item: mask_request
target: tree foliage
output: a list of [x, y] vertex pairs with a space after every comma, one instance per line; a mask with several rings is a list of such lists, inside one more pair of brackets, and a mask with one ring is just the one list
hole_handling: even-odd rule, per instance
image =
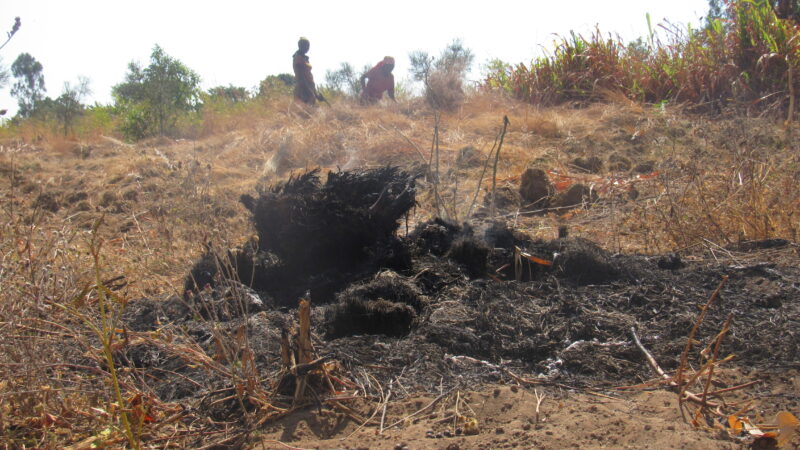
[[225, 86], [220, 85], [208, 90], [208, 96], [213, 99], [217, 100], [221, 100], [233, 103], [239, 103], [247, 100], [251, 97], [246, 88], [234, 86], [233, 85]]
[[6, 67], [3, 63], [3, 60], [0, 56], [0, 88], [4, 88], [7, 84], [10, 78], [10, 75]]
[[275, 75], [270, 75], [260, 82], [257, 97], [262, 98], [268, 98], [277, 95], [291, 95], [295, 82], [295, 78], [293, 74], [286, 73]]
[[325, 77], [325, 89], [333, 94], [350, 96], [356, 98], [360, 95], [362, 90], [360, 80], [361, 75], [367, 72], [371, 68], [367, 65], [359, 73], [349, 62], [342, 62], [338, 70], [327, 70]]
[[124, 82], [113, 87], [114, 104], [123, 114], [122, 132], [129, 138], [136, 139], [157, 135], [163, 136], [174, 132], [177, 121], [183, 115], [196, 110], [199, 106], [199, 89], [200, 77], [178, 60], [167, 55], [161, 47], [156, 44], [151, 54], [149, 66], [142, 68], [137, 62], [130, 62]]
[[14, 62], [11, 67], [12, 74], [16, 80], [11, 90], [11, 95], [17, 98], [19, 108], [18, 115], [23, 118], [31, 117], [37, 105], [44, 97], [44, 92], [46, 91], [42, 64], [28, 53], [21, 53]]
[[62, 93], [54, 102], [53, 110], [65, 136], [69, 133], [76, 118], [82, 115], [84, 111], [84, 106], [82, 102], [85, 97], [92, 94], [89, 85], [89, 79], [85, 77], [79, 77], [77, 85], [73, 85], [65, 81]]

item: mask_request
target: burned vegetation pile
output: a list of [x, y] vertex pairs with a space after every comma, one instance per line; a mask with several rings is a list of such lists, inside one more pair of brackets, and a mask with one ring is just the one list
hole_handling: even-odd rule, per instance
[[291, 178], [286, 182], [261, 191], [256, 198], [242, 194], [241, 201], [250, 212], [258, 237], [240, 249], [229, 251], [224, 256], [212, 249], [199, 261], [186, 281], [186, 290], [199, 291], [207, 285], [215, 289], [222, 279], [239, 281], [264, 295], [266, 300], [275, 305], [296, 305], [297, 299], [309, 292], [313, 303], [327, 303], [333, 300], [336, 293], [351, 283], [384, 268], [406, 271], [411, 267], [410, 257], [396, 236], [400, 221], [415, 204], [414, 178], [397, 168], [388, 167], [374, 170], [328, 173], [326, 183], [321, 183], [318, 169]]
[[[259, 238], [236, 250], [210, 251], [198, 261], [187, 280], [185, 297], [132, 302], [124, 318], [129, 328], [139, 331], [175, 328], [213, 355], [215, 330], [244, 330], [262, 374], [280, 368], [280, 332], [293, 324], [298, 298], [309, 298], [316, 351], [352, 370], [369, 365], [392, 369], [375, 373], [387, 380], [403, 372], [406, 389], [435, 390], [442, 384], [497, 381], [506, 378], [504, 369], [564, 382], [619, 385], [654, 378], [630, 334], [633, 327], [665, 370], [675, 369], [699, 309], [724, 276], [730, 277], [717, 305], [712, 307], [697, 337], [700, 342], [716, 334], [728, 314], [733, 314], [733, 328], [721, 351], [736, 354], [737, 361], [757, 368], [798, 367], [800, 270], [780, 263], [780, 255], [796, 251], [790, 242], [770, 249], [741, 249], [742, 260], [694, 261], [675, 256], [615, 255], [580, 237], [536, 241], [498, 221], [459, 225], [436, 219], [419, 224], [407, 233], [399, 227], [415, 203], [414, 177], [397, 168], [389, 168], [330, 173], [322, 184], [318, 170], [306, 173], [252, 196], [242, 196]], [[161, 367], [157, 390], [171, 400], [200, 393], [189, 383], [215, 386], [202, 371], [176, 362], [181, 357], [152, 346], [127, 350], [132, 364]], [[752, 251], [770, 251], [772, 262], [763, 264]]]

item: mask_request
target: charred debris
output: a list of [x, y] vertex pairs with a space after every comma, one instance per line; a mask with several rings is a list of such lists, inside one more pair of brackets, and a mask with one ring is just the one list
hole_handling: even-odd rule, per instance
[[359, 334], [407, 335], [430, 302], [452, 286], [467, 286], [474, 282], [533, 281], [553, 276], [578, 285], [605, 283], [620, 279], [635, 280], [636, 274], [626, 268], [624, 257], [614, 256], [587, 240], [566, 238], [549, 241], [533, 240], [499, 222], [483, 222], [475, 226], [451, 223], [438, 218], [418, 224], [413, 230], [398, 231], [416, 204], [415, 177], [395, 166], [376, 169], [330, 172], [323, 183], [319, 169], [291, 177], [288, 181], [260, 190], [256, 196], [242, 195], [241, 201], [250, 213], [257, 236], [241, 248], [221, 250], [210, 248], [195, 265], [185, 282], [186, 296], [200, 303], [199, 308], [207, 317], [230, 318], [237, 315], [225, 300], [234, 291], [247, 293], [246, 311], [255, 312], [268, 308], [293, 308], [300, 298], [308, 298], [313, 305], [327, 304], [326, 333], [331, 338]]
[[[470, 226], [433, 219], [406, 230], [405, 219], [415, 205], [415, 177], [398, 168], [386, 168], [322, 174], [316, 169], [242, 199], [251, 216], [258, 238], [234, 249], [208, 249], [187, 277], [185, 298], [132, 302], [124, 318], [126, 326], [137, 333], [167, 326], [186, 331], [194, 342], [212, 355], [218, 353], [215, 334], [224, 329], [237, 336], [244, 325], [257, 367], [271, 371], [282, 363], [281, 335], [294, 328], [299, 298], [310, 300], [310, 322], [318, 353], [353, 368], [371, 364], [410, 374], [406, 387], [434, 391], [442, 383], [496, 381], [503, 375], [497, 367], [508, 367], [517, 372], [587, 382], [635, 383], [652, 376], [630, 336], [632, 326], [667, 371], [675, 368], [698, 309], [724, 276], [729, 277], [718, 308], [710, 310], [707, 322], [720, 324], [733, 312], [732, 334], [720, 351], [737, 353], [737, 360], [753, 366], [796, 365], [800, 335], [788, 331], [800, 327], [800, 305], [796, 301], [800, 275], [794, 266], [771, 263], [741, 264], [695, 261], [676, 255], [653, 256], [612, 254], [586, 239], [563, 236], [552, 240], [535, 240], [501, 222], [477, 221]], [[134, 365], [173, 367], [178, 360], [155, 348], [143, 348]], [[193, 389], [176, 376], [163, 381], [166, 398], [180, 398]], [[786, 242], [764, 242], [770, 252], [791, 251]], [[714, 337], [715, 328], [702, 328], [696, 339]], [[195, 374], [182, 369], [181, 376], [195, 378]]]

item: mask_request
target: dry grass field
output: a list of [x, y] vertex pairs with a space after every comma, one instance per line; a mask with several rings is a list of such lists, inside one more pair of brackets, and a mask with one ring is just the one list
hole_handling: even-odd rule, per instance
[[[748, 441], [734, 437], [727, 420], [713, 421], [707, 407], [695, 416], [682, 418], [676, 396], [660, 383], [629, 336], [617, 336], [642, 375], [571, 382], [568, 377], [539, 385], [532, 365], [514, 378], [504, 370], [494, 379], [419, 392], [386, 384], [392, 377], [375, 364], [336, 370], [353, 380], [334, 390], [338, 397], [360, 397], [333, 409], [317, 402], [287, 415], [269, 393], [281, 366], [271, 357], [248, 358], [235, 326], [195, 315], [211, 341], [201, 341], [189, 325], [173, 327], [157, 313], [150, 331], [133, 330], [124, 314], [143, 302], [184, 297], [186, 275], [209, 247], [219, 251], [244, 246], [256, 232], [240, 197], [318, 167], [324, 172], [397, 166], [418, 175], [415, 207], [398, 234], [438, 216], [455, 223], [489, 221], [492, 185], [496, 183], [496, 216], [514, 230], [544, 241], [554, 240], [565, 226], [571, 238], [585, 238], [610, 253], [648, 258], [671, 254], [699, 267], [766, 267], [784, 275], [764, 282], [781, 291], [781, 303], [764, 317], [784, 317], [781, 327], [798, 323], [797, 233], [800, 226], [800, 142], [795, 124], [788, 130], [775, 118], [688, 114], [678, 106], [646, 107], [614, 96], [586, 107], [537, 107], [488, 92], [471, 94], [458, 110], [440, 114], [437, 152], [431, 152], [436, 116], [418, 99], [366, 107], [343, 100], [308, 111], [283, 97], [237, 112], [209, 114], [187, 139], [155, 138], [131, 144], [100, 134], [76, 142], [32, 128], [2, 139], [0, 153], [0, 448], [190, 447], [329, 448], [437, 448], [624, 447], [737, 448]], [[800, 388], [797, 327], [778, 330], [787, 343], [759, 342], [760, 348], [786, 348], [770, 371], [770, 355], [700, 367], [697, 352], [713, 343], [725, 320], [711, 323], [686, 364], [668, 363], [668, 369], [699, 373], [696, 382], [708, 392], [759, 380], [758, 388], [733, 391], [720, 416], [748, 417], [755, 425], [773, 424], [777, 411], [797, 413]], [[575, 207], [526, 212], [518, 197], [521, 176], [528, 167], [544, 170], [557, 196], [579, 183], [591, 192]], [[460, 420], [464, 413], [483, 425], [477, 436], [430, 439], [424, 433], [446, 429], [440, 419]], [[719, 304], [719, 318], [749, 314], [726, 302], [725, 296], [768, 295], [766, 286], [746, 288], [734, 278]], [[184, 362], [170, 366], [131, 363], [133, 349], [146, 344]], [[184, 379], [198, 395], [166, 398], [155, 386], [169, 372]], [[207, 413], [222, 404], [207, 400], [228, 388], [239, 416], [217, 416]], [[438, 399], [421, 421], [384, 431], [384, 427]], [[494, 174], [490, 157], [506, 116], [509, 122]], [[695, 318], [675, 322], [675, 333], [687, 340]], [[717, 285], [706, 281], [694, 302], [701, 307]], [[725, 350], [748, 354], [735, 324], [737, 334]], [[232, 342], [238, 356], [222, 358], [220, 348]], [[252, 409], [241, 403], [246, 393], [262, 402]], [[471, 358], [505, 368], [503, 359]], [[535, 397], [545, 393], [540, 419]], [[453, 300], [441, 292], [431, 305]], [[632, 392], [612, 389], [624, 385], [641, 385]], [[484, 283], [516, 283], [491, 277]], [[666, 314], [657, 319], [666, 324], [676, 319]]]

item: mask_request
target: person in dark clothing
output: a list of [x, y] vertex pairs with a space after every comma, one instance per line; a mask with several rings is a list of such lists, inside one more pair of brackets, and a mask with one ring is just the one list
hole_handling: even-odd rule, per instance
[[307, 53], [310, 47], [310, 43], [307, 38], [301, 37], [298, 42], [298, 51], [293, 54], [293, 66], [295, 77], [295, 81], [294, 98], [310, 105], [315, 105], [317, 100], [321, 101], [325, 101], [323, 96], [317, 92], [311, 70], [312, 66], [310, 65]]

